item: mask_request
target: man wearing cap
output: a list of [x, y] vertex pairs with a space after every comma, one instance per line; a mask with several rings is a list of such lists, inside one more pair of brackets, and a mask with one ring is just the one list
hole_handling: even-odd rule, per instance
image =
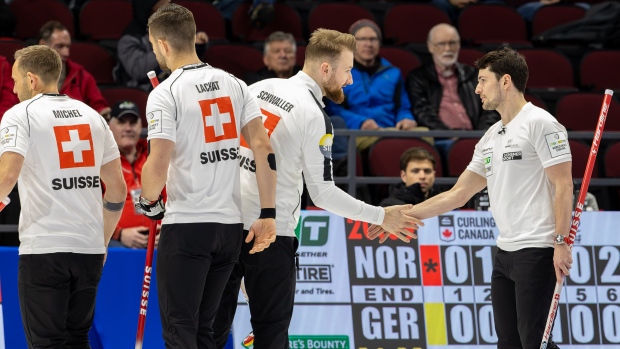
[[[411, 105], [405, 89], [400, 69], [394, 66], [385, 59], [379, 56], [379, 50], [382, 37], [380, 29], [374, 21], [363, 19], [352, 24], [349, 31], [357, 40], [357, 49], [354, 55], [354, 66], [351, 72], [353, 79], [353, 84], [345, 86], [343, 90], [346, 98], [344, 103], [338, 104], [328, 101], [326, 109], [329, 115], [337, 115], [343, 117], [349, 129], [376, 130], [390, 128], [395, 128], [399, 130], [410, 130], [416, 128], [417, 124], [411, 111]], [[365, 149], [377, 140], [375, 136], [371, 141], [358, 136], [358, 148]]]
[[[127, 188], [127, 193], [125, 206], [118, 224], [111, 239], [110, 246], [115, 247], [146, 248], [149, 219], [134, 207], [134, 203], [139, 199], [141, 192], [141, 177], [142, 167], [146, 160], [148, 147], [146, 139], [139, 139], [142, 128], [142, 123], [137, 105], [131, 101], [120, 101], [113, 106], [108, 123], [119, 149], [123, 174]], [[156, 244], [159, 239], [159, 233], [156, 238]]]

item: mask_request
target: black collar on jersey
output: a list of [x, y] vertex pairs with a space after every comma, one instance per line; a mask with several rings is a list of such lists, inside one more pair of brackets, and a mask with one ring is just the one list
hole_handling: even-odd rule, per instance
[[207, 63], [199, 62], [201, 63], [197, 63], [191, 64], [181, 67], [181, 69], [186, 70], [197, 69], [202, 68], [209, 65]]
[[42, 95], [46, 96], [59, 97], [67, 97], [67, 95], [66, 94], [62, 94], [48, 93], [43, 93]]

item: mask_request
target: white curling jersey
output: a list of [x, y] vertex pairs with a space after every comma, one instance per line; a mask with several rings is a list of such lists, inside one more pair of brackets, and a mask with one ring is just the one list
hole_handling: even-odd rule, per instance
[[[372, 206], [355, 199], [334, 185], [331, 158], [331, 148], [333, 140], [333, 131], [329, 117], [323, 112], [322, 92], [318, 84], [302, 71], [288, 79], [269, 79], [258, 82], [250, 86], [250, 92], [257, 101], [262, 113], [262, 118], [276, 156], [277, 172], [276, 203], [276, 217], [277, 235], [286, 236], [295, 236], [294, 231], [300, 215], [300, 205], [304, 179], [313, 202], [320, 207], [345, 217], [377, 224], [383, 223], [384, 209]], [[260, 206], [253, 154], [246, 144], [242, 144], [241, 153], [241, 176], [244, 228], [248, 229], [260, 215]]]
[[500, 133], [502, 125], [501, 121], [491, 126], [475, 147], [473, 158], [467, 169], [486, 178], [492, 212], [500, 233], [497, 239], [498, 247], [506, 251], [513, 251], [533, 247], [553, 247], [553, 237], [555, 233], [554, 192], [552, 185], [545, 173], [544, 168], [572, 160], [566, 129], [548, 112], [528, 102], [511, 122], [507, 124], [504, 132]]
[[240, 130], [252, 119], [260, 116], [260, 111], [255, 100], [251, 96], [245, 83], [226, 72], [203, 63], [177, 68], [170, 76], [150, 93], [147, 106], [148, 139], [166, 139], [175, 143], [168, 171], [166, 212], [162, 224], [211, 222], [229, 224], [241, 223], [239, 175], [239, 162]]
[[100, 173], [101, 166], [119, 157], [118, 147], [106, 122], [98, 113], [87, 105], [66, 95], [48, 94], [39, 94], [31, 99], [21, 102], [6, 112], [0, 123], [0, 154], [14, 152], [24, 156], [24, 162], [18, 181], [18, 188], [21, 204], [21, 210], [19, 224], [20, 254], [36, 254], [66, 252], [89, 254], [102, 254], [106, 251], [104, 242], [102, 192]]

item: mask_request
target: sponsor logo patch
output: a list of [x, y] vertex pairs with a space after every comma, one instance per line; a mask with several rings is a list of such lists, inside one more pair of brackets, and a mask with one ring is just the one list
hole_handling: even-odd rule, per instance
[[16, 147], [16, 143], [18, 126], [14, 125], [16, 126], [10, 126], [3, 128], [0, 132], [0, 144], [4, 147]]
[[570, 154], [570, 150], [566, 134], [560, 131], [546, 135], [545, 138], [552, 158], [554, 158], [563, 155]]
[[511, 152], [503, 153], [502, 160], [502, 161], [521, 160], [522, 160], [522, 151], [514, 151], [516, 152]]

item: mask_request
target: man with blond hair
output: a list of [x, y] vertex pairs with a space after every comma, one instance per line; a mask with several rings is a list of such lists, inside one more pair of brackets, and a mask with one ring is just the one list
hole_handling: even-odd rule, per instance
[[[0, 197], [5, 198], [19, 178], [18, 188], [22, 207], [19, 223], [19, 254], [18, 291], [23, 324], [29, 348], [89, 348], [88, 333], [92, 324], [97, 290], [109, 241], [123, 209], [126, 187], [122, 176], [118, 149], [113, 136], [104, 119], [94, 110], [82, 102], [59, 93], [57, 84], [62, 67], [61, 59], [57, 52], [46, 46], [35, 45], [16, 51], [12, 73], [16, 94], [21, 102], [6, 112], [0, 124]], [[107, 187], [102, 201], [102, 181]]]
[[[277, 177], [276, 204], [279, 213], [276, 222], [277, 238], [270, 248], [259, 255], [249, 255], [247, 247], [243, 247], [240, 259], [230, 278], [216, 318], [215, 338], [219, 349], [224, 347], [234, 317], [241, 280], [243, 277], [249, 301], [252, 328], [254, 332], [254, 348], [289, 348], [288, 329], [292, 317], [296, 284], [295, 253], [299, 244], [294, 231], [300, 216], [299, 204], [304, 180], [315, 205], [344, 217], [381, 225], [387, 231], [412, 235], [406, 228], [417, 228], [422, 222], [404, 215], [400, 212], [411, 205], [382, 208], [369, 205], [350, 196], [334, 185], [331, 156], [331, 148], [333, 140], [333, 129], [329, 118], [323, 110], [322, 96], [341, 104], [344, 100], [343, 87], [352, 84], [351, 72], [356, 44], [355, 36], [328, 29], [318, 29], [312, 34], [306, 50], [304, 68], [290, 79], [267, 79], [252, 85], [250, 90], [263, 112], [263, 121], [271, 140], [280, 170]], [[256, 186], [256, 177], [251, 169], [244, 167], [241, 174], [244, 225], [246, 230], [259, 214], [260, 209]], [[252, 158], [250, 150], [244, 146], [240, 152], [242, 157]]]

